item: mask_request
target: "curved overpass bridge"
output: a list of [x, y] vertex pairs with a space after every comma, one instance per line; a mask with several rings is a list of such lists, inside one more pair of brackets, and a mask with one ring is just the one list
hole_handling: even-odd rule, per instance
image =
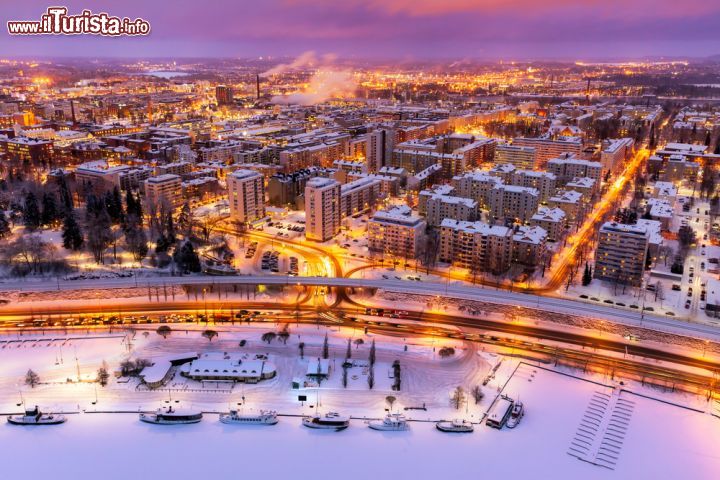
[[198, 276], [129, 278], [69, 281], [64, 280], [37, 282], [16, 282], [0, 284], [0, 290], [30, 292], [65, 291], [128, 288], [157, 288], [165, 286], [193, 286], [200, 287], [258, 285], [325, 287], [344, 289], [382, 289], [386, 291], [515, 306], [561, 314], [576, 315], [585, 315], [589, 317], [632, 326], [640, 326], [665, 332], [720, 341], [720, 327], [642, 312], [629, 310], [598, 304], [592, 304], [576, 300], [544, 296], [520, 292], [513, 292], [468, 285], [444, 284], [433, 282], [335, 277], [295, 277], [274, 275], [234, 276], [220, 277]]

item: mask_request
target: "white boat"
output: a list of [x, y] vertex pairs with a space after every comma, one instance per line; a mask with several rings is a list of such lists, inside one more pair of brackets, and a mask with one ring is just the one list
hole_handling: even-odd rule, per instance
[[139, 418], [142, 421], [147, 423], [167, 425], [176, 424], [187, 424], [198, 423], [202, 420], [203, 416], [201, 412], [193, 410], [176, 410], [171, 406], [164, 408], [160, 408], [154, 413], [140, 413]]
[[516, 427], [524, 415], [524, 405], [519, 401], [515, 401], [509, 418], [506, 423], [506, 426], [511, 429]]
[[441, 421], [436, 423], [436, 428], [441, 431], [445, 432], [456, 433], [470, 433], [474, 431], [474, 427], [472, 423], [465, 420], [459, 419], [455, 419], [451, 421]]
[[230, 410], [229, 413], [221, 414], [219, 418], [220, 422], [227, 424], [238, 424], [261, 425], [274, 425], [278, 423], [277, 412], [273, 411], [268, 411], [262, 410], [256, 414], [249, 414], [241, 413], [236, 410]]
[[388, 414], [381, 420], [375, 420], [368, 422], [369, 428], [381, 431], [404, 431], [409, 429], [409, 424], [404, 416], [398, 413], [394, 414]]
[[318, 415], [304, 417], [302, 420], [302, 424], [308, 428], [319, 429], [333, 429], [336, 431], [340, 431], [346, 429], [349, 425], [350, 421], [348, 417], [339, 414], [335, 412], [330, 412], [323, 415], [318, 414]]
[[8, 422], [15, 425], [52, 425], [64, 423], [66, 419], [65, 415], [56, 414], [43, 414], [36, 405], [33, 409], [26, 409], [23, 415], [10, 416], [6, 417]]

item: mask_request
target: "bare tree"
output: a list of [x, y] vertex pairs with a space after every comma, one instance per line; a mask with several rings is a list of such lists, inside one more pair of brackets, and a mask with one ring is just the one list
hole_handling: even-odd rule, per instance
[[31, 369], [29, 369], [26, 374], [25, 379], [25, 384], [31, 386], [29, 387], [34, 388], [40, 381], [40, 379], [38, 375]]
[[163, 336], [163, 338], [166, 338], [172, 331], [171, 327], [170, 327], [166, 325], [162, 325], [157, 328], [156, 333], [159, 335]]
[[213, 338], [218, 336], [218, 332], [209, 329], [202, 332], [202, 336], [206, 338], [210, 341], [212, 341]]
[[465, 394], [464, 390], [460, 385], [453, 390], [451, 397], [451, 405], [458, 411], [465, 400]]
[[484, 397], [481, 386], [477, 385], [472, 388], [471, 393], [476, 404], [480, 403], [480, 402]]
[[275, 332], [266, 332], [261, 336], [261, 340], [269, 344], [278, 336]]
[[107, 363], [103, 361], [101, 366], [98, 370], [97, 373], [97, 381], [101, 386], [105, 387], [108, 383], [109, 378], [108, 367]]

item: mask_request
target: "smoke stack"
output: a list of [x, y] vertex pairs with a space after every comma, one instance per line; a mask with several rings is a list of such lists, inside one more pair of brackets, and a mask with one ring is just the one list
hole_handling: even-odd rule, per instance
[[260, 98], [260, 76], [258, 73], [256, 76], [256, 99], [259, 100]]
[[71, 112], [72, 122], [74, 126], [76, 123], [76, 119], [74, 105], [74, 100], [71, 99], [70, 102]]

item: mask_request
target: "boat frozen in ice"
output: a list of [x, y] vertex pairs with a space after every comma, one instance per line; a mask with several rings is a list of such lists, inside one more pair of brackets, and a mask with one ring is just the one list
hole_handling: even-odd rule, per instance
[[11, 424], [18, 425], [54, 425], [64, 423], [66, 420], [66, 416], [59, 414], [43, 414], [36, 405], [33, 409], [25, 409], [24, 415], [12, 415], [7, 417], [7, 421]]
[[167, 425], [178, 424], [187, 424], [198, 423], [202, 420], [203, 416], [202, 412], [194, 410], [184, 409], [177, 410], [170, 406], [166, 408], [160, 408], [154, 413], [140, 413], [139, 418], [142, 421], [147, 423]]
[[404, 416], [398, 413], [393, 414], [388, 414], [381, 420], [373, 420], [368, 423], [369, 428], [381, 431], [404, 431], [409, 429], [409, 424]]
[[455, 419], [451, 421], [441, 421], [436, 423], [436, 428], [441, 431], [445, 432], [454, 433], [470, 433], [474, 431], [474, 427], [472, 423], [465, 420], [459, 419]]
[[524, 405], [519, 401], [515, 401], [512, 408], [510, 415], [506, 423], [506, 426], [511, 429], [516, 427], [520, 422], [524, 414]]
[[319, 429], [333, 429], [336, 431], [345, 430], [349, 425], [350, 421], [349, 417], [347, 417], [335, 412], [330, 412], [323, 415], [319, 414], [312, 416], [307, 416], [302, 419], [302, 424], [308, 428]]
[[227, 424], [237, 424], [260, 425], [274, 425], [278, 423], [277, 412], [262, 410], [258, 413], [242, 413], [237, 410], [231, 410], [227, 413], [221, 414], [219, 418], [220, 422]]

